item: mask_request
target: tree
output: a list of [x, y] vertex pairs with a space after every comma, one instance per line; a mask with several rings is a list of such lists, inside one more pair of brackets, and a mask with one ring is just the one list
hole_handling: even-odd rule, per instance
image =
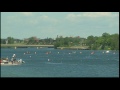
[[13, 44], [14, 42], [14, 38], [12, 37], [7, 37], [8, 43], [9, 44]]
[[69, 46], [69, 38], [67, 37], [65, 38], [64, 39], [64, 46]]
[[111, 49], [114, 50], [119, 50], [119, 35], [117, 34], [112, 34], [111, 37], [111, 43], [110, 41]]
[[88, 36], [87, 38], [87, 42], [86, 43], [89, 47], [91, 50], [95, 42], [94, 36], [90, 35], [92, 36]]

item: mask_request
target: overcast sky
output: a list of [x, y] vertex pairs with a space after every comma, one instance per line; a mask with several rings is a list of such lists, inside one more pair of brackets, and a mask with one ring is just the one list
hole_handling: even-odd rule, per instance
[[91, 35], [96, 36], [101, 36], [102, 34], [102, 33], [106, 32], [110, 34], [119, 33], [119, 12], [1, 12], [1, 38], [6, 38], [10, 36], [11, 37], [19, 39], [29, 38], [30, 37], [35, 36], [38, 38], [44, 39], [45, 38], [54, 38], [54, 40], [57, 36], [64, 36], [62, 37], [71, 36], [78, 36], [86, 38]]

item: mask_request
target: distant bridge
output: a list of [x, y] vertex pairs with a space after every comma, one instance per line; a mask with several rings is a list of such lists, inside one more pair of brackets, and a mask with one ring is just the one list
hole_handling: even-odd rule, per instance
[[[30, 45], [16, 44], [1, 44], [1, 47], [12, 48], [10, 47], [15, 48], [24, 48], [33, 47], [40, 48], [45, 47], [50, 48], [54, 48], [54, 45]], [[57, 49], [69, 49], [72, 50], [70, 49], [77, 50], [89, 50], [89, 47], [87, 46], [74, 46], [70, 47], [57, 47]]]
[[1, 44], [1, 47], [11, 47], [22, 48], [35, 47], [43, 47], [54, 48], [54, 45], [28, 45], [16, 44]]

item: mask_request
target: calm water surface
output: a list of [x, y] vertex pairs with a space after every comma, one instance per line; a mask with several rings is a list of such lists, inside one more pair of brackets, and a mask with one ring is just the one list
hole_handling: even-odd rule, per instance
[[[6, 57], [11, 58], [13, 54], [16, 54], [17, 58], [20, 58], [25, 61], [25, 63], [21, 65], [13, 66], [1, 66], [1, 77], [119, 77], [119, 52], [117, 51], [110, 51], [109, 53], [105, 53], [105, 50], [59, 50], [51, 48], [38, 48], [40, 49], [34, 48], [16, 48], [18, 49], [10, 48], [1, 48], [1, 57]], [[23, 54], [28, 51], [31, 54]], [[50, 54], [46, 54], [46, 52], [51, 52]], [[94, 51], [94, 55], [90, 53]], [[36, 51], [36, 55], [35, 53]]]

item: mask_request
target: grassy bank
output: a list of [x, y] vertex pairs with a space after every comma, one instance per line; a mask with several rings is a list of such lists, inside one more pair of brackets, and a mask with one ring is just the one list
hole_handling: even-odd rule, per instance
[[77, 50], [89, 50], [89, 47], [87, 46], [74, 46], [70, 47], [57, 47], [57, 49], [64, 49]]

